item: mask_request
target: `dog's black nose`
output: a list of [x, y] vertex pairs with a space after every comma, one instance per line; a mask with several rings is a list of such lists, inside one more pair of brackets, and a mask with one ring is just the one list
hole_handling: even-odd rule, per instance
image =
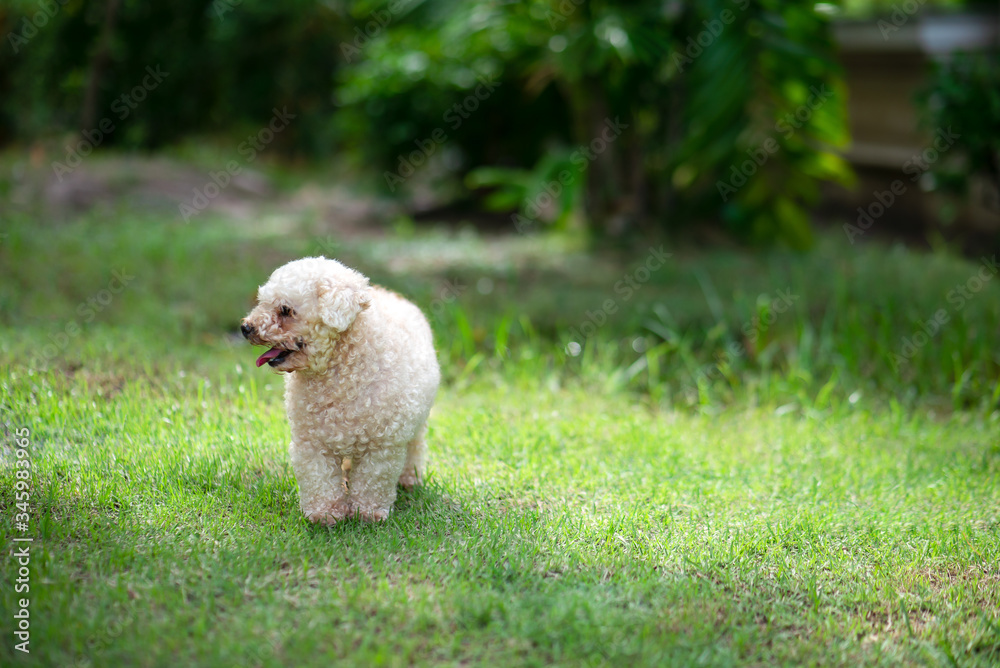
[[245, 322], [243, 322], [240, 329], [244, 337], [248, 339], [254, 328]]

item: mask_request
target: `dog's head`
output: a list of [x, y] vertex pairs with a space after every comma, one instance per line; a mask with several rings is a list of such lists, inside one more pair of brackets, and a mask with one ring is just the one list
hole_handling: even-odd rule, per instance
[[334, 260], [315, 257], [295, 260], [275, 270], [266, 284], [259, 288], [257, 306], [242, 320], [241, 331], [251, 343], [271, 347], [257, 359], [257, 367], [266, 363], [279, 371], [325, 370], [340, 336], [351, 327], [358, 315], [370, 302], [368, 278]]

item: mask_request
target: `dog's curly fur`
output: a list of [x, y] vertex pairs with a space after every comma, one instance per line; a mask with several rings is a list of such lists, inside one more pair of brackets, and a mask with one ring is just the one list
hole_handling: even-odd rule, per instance
[[286, 374], [285, 404], [291, 428], [291, 459], [299, 487], [301, 509], [312, 522], [332, 523], [356, 514], [369, 521], [386, 519], [397, 495], [397, 483], [409, 488], [420, 481], [424, 471], [426, 422], [439, 384], [440, 374], [429, 324], [420, 309], [394, 292], [369, 284], [368, 278], [332, 259], [315, 257], [295, 260], [277, 269], [258, 291], [258, 304], [243, 321], [242, 332], [252, 343], [272, 347], [257, 360]]

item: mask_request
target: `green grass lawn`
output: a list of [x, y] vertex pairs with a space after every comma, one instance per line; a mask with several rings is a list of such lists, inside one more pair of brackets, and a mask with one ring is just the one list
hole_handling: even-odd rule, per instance
[[[192, 225], [118, 212], [59, 224], [8, 218], [0, 248], [0, 524], [9, 555], [0, 563], [0, 665], [83, 666], [473, 664], [514, 665], [872, 664], [997, 665], [1000, 659], [1000, 281], [987, 281], [958, 309], [947, 293], [980, 270], [978, 262], [874, 246], [852, 247], [830, 234], [809, 254], [670, 248], [672, 259], [625, 299], [613, 286], [643, 262], [648, 252], [591, 255], [560, 239], [496, 239], [422, 231], [398, 237], [332, 241], [324, 229], [206, 219]], [[287, 259], [334, 246], [335, 252], [385, 284], [409, 294], [431, 315], [446, 379], [430, 421], [428, 484], [401, 497], [387, 523], [313, 527], [300, 515], [290, 464], [280, 376], [253, 366], [254, 352], [232, 334], [270, 270]], [[30, 656], [15, 651], [16, 551], [30, 535]], [[29, 428], [32, 468], [27, 532], [16, 527], [16, 429]], [[890, 359], [941, 308], [950, 318], [900, 369]], [[618, 307], [588, 340], [572, 333], [611, 297]], [[88, 301], [109, 290], [115, 269], [136, 277], [104, 303]], [[770, 313], [784, 289], [797, 297], [787, 312]]]

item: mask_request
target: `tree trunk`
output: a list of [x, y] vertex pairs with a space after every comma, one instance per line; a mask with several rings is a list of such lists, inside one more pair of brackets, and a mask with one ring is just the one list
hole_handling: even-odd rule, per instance
[[110, 60], [111, 41], [113, 36], [120, 0], [107, 0], [105, 10], [104, 22], [99, 44], [94, 54], [82, 108], [80, 132], [94, 129], [98, 123], [97, 114], [97, 107], [101, 83], [104, 73]]
[[[584, 213], [591, 231], [603, 236], [619, 236], [620, 217], [616, 215], [626, 175], [619, 158], [624, 152], [627, 140], [608, 131], [614, 125], [615, 119], [610, 113], [605, 92], [599, 79], [587, 78], [572, 85], [569, 96], [573, 118], [574, 138], [578, 146], [587, 157], [584, 192]], [[633, 132], [631, 119], [620, 119], [630, 127], [622, 133]]]

